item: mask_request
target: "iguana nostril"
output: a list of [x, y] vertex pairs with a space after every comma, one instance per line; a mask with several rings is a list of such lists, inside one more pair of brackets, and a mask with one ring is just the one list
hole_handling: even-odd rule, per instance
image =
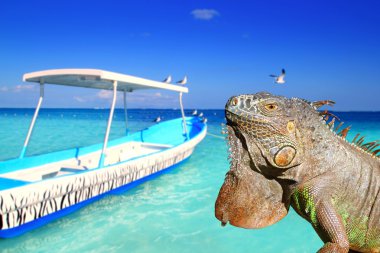
[[251, 106], [251, 99], [246, 99], [245, 104], [246, 104], [246, 108], [250, 108]]
[[292, 147], [288, 146], [284, 146], [275, 154], [274, 159], [275, 164], [281, 167], [283, 167], [289, 165], [293, 160], [296, 154], [296, 150]]
[[244, 109], [245, 105], [245, 101], [244, 98], [241, 98], [239, 103], [239, 107], [240, 109]]

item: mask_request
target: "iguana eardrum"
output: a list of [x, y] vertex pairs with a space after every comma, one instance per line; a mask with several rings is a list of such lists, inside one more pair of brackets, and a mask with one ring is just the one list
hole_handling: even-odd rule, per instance
[[[364, 143], [364, 138], [355, 137], [353, 144], [345, 140], [349, 128], [343, 129], [338, 135], [334, 129], [334, 115], [316, 110], [323, 105], [332, 103], [332, 101], [322, 101], [311, 103], [303, 99], [274, 96], [268, 93], [259, 93], [251, 95], [242, 95], [230, 98], [225, 109], [230, 150], [230, 168], [215, 204], [215, 216], [224, 224], [229, 223], [235, 226], [247, 228], [262, 228], [275, 223], [286, 216], [290, 205], [311, 224], [325, 244], [318, 252], [380, 252], [380, 174], [379, 143], [375, 142]], [[328, 117], [333, 119], [327, 124]]]

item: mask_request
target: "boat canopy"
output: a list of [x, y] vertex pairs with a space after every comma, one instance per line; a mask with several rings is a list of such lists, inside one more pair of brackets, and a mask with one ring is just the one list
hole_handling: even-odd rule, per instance
[[128, 134], [127, 114], [126, 103], [126, 92], [131, 92], [140, 89], [161, 89], [179, 92], [179, 100], [181, 109], [183, 130], [187, 139], [189, 139], [189, 134], [187, 130], [185, 116], [182, 101], [182, 94], [189, 92], [187, 87], [160, 82], [138, 77], [96, 69], [52, 69], [24, 74], [23, 81], [32, 82], [36, 82], [40, 84], [40, 97], [25, 140], [23, 148], [19, 157], [20, 159], [24, 157], [27, 149], [28, 145], [44, 96], [44, 83], [79, 87], [92, 88], [108, 90], [113, 90], [113, 95], [107, 127], [104, 139], [103, 147], [99, 161], [99, 167], [103, 167], [108, 140], [116, 102], [117, 91], [122, 91], [124, 99], [124, 110], [126, 126], [126, 133]]
[[32, 82], [43, 84], [47, 83], [52, 84], [81, 87], [111, 90], [114, 88], [114, 82], [117, 81], [117, 90], [119, 91], [130, 92], [141, 89], [161, 89], [174, 91], [184, 93], [188, 93], [188, 88], [182, 86], [169, 84], [161, 82], [133, 76], [112, 72], [96, 69], [55, 69], [51, 70], [46, 70], [24, 74], [23, 81]]

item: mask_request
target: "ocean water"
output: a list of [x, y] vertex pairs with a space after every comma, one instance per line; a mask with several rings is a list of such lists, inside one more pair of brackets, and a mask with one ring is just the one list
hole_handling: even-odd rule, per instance
[[[221, 252], [316, 252], [323, 244], [310, 225], [291, 210], [285, 218], [275, 225], [260, 230], [247, 230], [230, 226], [222, 227], [214, 215], [214, 203], [229, 167], [227, 159], [227, 147], [224, 140], [215, 136], [221, 136], [221, 124], [224, 120], [224, 110], [204, 110], [204, 114], [208, 119], [209, 135], [199, 144], [190, 159], [176, 168], [161, 176], [119, 195], [110, 195], [78, 211], [16, 238], [0, 239], [0, 252], [183, 252]], [[42, 109], [38, 118], [27, 155], [33, 155], [102, 142], [108, 115], [108, 110]], [[33, 113], [32, 109], [0, 109], [0, 160], [18, 157]], [[380, 139], [380, 112], [359, 112], [351, 113], [335, 113], [352, 128], [349, 138], [353, 137], [358, 132], [362, 133], [370, 140]], [[150, 126], [155, 117], [160, 116], [165, 120], [180, 117], [179, 110], [129, 110], [129, 127], [131, 132]], [[117, 109], [111, 132], [111, 139], [120, 137], [126, 134], [123, 111]]]

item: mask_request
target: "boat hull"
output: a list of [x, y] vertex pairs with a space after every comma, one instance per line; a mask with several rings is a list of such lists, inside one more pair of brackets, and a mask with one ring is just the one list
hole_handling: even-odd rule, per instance
[[184, 161], [191, 155], [196, 145], [205, 137], [206, 131], [206, 125], [200, 132], [181, 144], [165, 150], [114, 164], [80, 173], [36, 182], [0, 191], [0, 237], [13, 237], [24, 233], [30, 230], [43, 225], [55, 219], [72, 212], [108, 194], [126, 190], [133, 187], [162, 173]]

